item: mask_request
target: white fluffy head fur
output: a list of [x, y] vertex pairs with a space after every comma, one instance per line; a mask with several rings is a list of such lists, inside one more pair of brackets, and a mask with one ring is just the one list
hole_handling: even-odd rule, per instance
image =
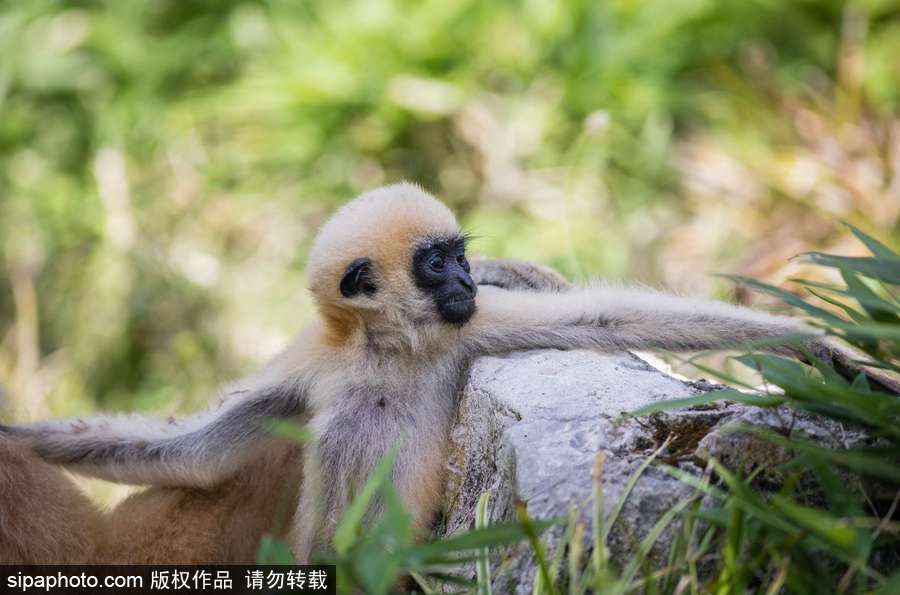
[[[399, 183], [366, 192], [345, 205], [321, 228], [311, 250], [308, 267], [311, 291], [328, 328], [330, 339], [341, 341], [362, 323], [386, 329], [409, 326], [409, 317], [430, 307], [421, 301], [411, 272], [413, 255], [417, 246], [426, 239], [451, 237], [459, 233], [458, 223], [451, 211], [442, 203], [416, 185], [408, 183]], [[370, 258], [378, 289], [375, 294], [344, 297], [340, 290], [341, 280], [349, 264], [359, 258]]]

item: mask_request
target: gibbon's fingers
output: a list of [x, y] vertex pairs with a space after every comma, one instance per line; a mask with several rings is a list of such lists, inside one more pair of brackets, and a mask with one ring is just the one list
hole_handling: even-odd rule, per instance
[[[485, 287], [480, 294], [476, 312], [470, 323], [461, 329], [463, 348], [472, 356], [523, 349], [555, 348], [562, 349], [590, 348], [610, 352], [628, 350], [652, 350], [693, 351], [740, 346], [751, 342], [781, 337], [794, 339], [822, 335], [820, 331], [792, 319], [774, 316], [719, 302], [671, 296], [653, 291], [601, 287], [576, 289], [553, 295]], [[789, 347], [766, 348], [771, 350], [792, 353]]]
[[471, 260], [471, 275], [476, 284], [480, 286], [484, 285], [495, 286], [503, 289], [544, 292], [560, 292], [568, 290], [573, 287], [572, 283], [552, 268], [524, 261], [509, 259], [487, 259], [480, 256]]
[[234, 395], [218, 407], [193, 416], [154, 423], [137, 416], [120, 416], [100, 417], [88, 420], [72, 419], [44, 422], [22, 427], [0, 427], [0, 433], [22, 438], [44, 460], [66, 466], [79, 473], [121, 483], [208, 487], [228, 477], [245, 461], [257, 454], [268, 442], [266, 423], [269, 419], [285, 419], [300, 417], [306, 409], [305, 392], [292, 385], [283, 385], [261, 388], [244, 395]]

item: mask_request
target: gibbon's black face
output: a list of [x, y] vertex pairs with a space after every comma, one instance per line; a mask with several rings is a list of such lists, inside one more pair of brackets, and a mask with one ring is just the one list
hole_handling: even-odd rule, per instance
[[437, 240], [430, 240], [415, 251], [413, 259], [413, 273], [416, 285], [430, 295], [441, 318], [446, 322], [460, 325], [466, 323], [475, 312], [475, 296], [477, 292], [476, 285], [470, 275], [470, 267], [465, 255], [465, 237], [456, 237], [451, 239]]

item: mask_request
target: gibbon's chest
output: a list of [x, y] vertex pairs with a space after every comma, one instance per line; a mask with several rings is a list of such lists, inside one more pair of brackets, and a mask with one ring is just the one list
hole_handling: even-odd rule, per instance
[[330, 402], [328, 417], [354, 418], [361, 423], [412, 425], [423, 422], [422, 418], [450, 408], [443, 406], [451, 403], [453, 391], [439, 383], [416, 382], [398, 383], [371, 382], [344, 385]]
[[416, 375], [405, 370], [403, 375], [389, 370], [369, 370], [359, 373], [333, 378], [317, 387], [327, 393], [314, 396], [315, 412], [310, 421], [312, 432], [319, 437], [329, 434], [356, 432], [357, 436], [371, 435], [415, 434], [421, 429], [433, 429], [437, 425], [448, 424], [455, 410], [457, 381], [446, 367], [433, 366]]
[[393, 418], [399, 419], [408, 416], [415, 416], [420, 411], [427, 411], [446, 403], [451, 404], [459, 384], [459, 367], [451, 357], [424, 358], [420, 360], [408, 358], [393, 360], [389, 359], [380, 365], [368, 365], [355, 367], [335, 365], [328, 373], [319, 377], [312, 387], [310, 405], [315, 413], [330, 416], [337, 413]]
[[320, 412], [311, 419], [310, 426], [315, 438], [315, 450], [320, 463], [331, 474], [340, 474], [342, 469], [358, 469], [371, 470], [380, 458], [394, 446], [399, 446], [402, 459], [412, 445], [431, 442], [446, 434], [453, 417], [454, 410], [452, 392], [446, 396], [440, 388], [429, 384], [411, 383], [403, 385], [375, 383], [345, 385], [343, 392], [327, 410]]

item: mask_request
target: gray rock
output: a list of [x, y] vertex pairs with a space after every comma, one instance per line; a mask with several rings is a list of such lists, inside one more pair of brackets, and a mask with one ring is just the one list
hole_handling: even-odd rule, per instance
[[[564, 518], [573, 513], [584, 526], [584, 550], [589, 552], [592, 533], [592, 471], [598, 453], [603, 452], [602, 490], [605, 515], [609, 515], [621, 496], [629, 477], [668, 437], [671, 441], [658, 460], [699, 475], [707, 459], [712, 456], [735, 468], [749, 456], [760, 464], [783, 461], [787, 454], [759, 440], [748, 450], [748, 437], [728, 432], [729, 426], [747, 422], [786, 433], [796, 429], [830, 444], [857, 442], [859, 435], [847, 436], [838, 425], [805, 416], [801, 420], [784, 410], [764, 411], [732, 404], [678, 411], [622, 421], [619, 415], [654, 402], [687, 397], [721, 387], [707, 382], [685, 382], [660, 371], [632, 354], [609, 356], [586, 351], [559, 351], [548, 350], [482, 358], [473, 365], [468, 383], [461, 396], [458, 422], [452, 430], [444, 534], [454, 534], [473, 528], [476, 504], [482, 492], [490, 492], [489, 522], [515, 519], [517, 502], [523, 502], [533, 519]], [[693, 488], [653, 464], [640, 476], [606, 542], [611, 560], [621, 568], [632, 559], [635, 547], [661, 517], [676, 504], [697, 494]], [[530, 547], [520, 543], [493, 560], [494, 593], [531, 593], [536, 569]], [[651, 562], [663, 565], [681, 520], [675, 520], [659, 538], [650, 553]], [[543, 535], [551, 556], [564, 530], [558, 525]], [[465, 570], [474, 577], [474, 569]]]

